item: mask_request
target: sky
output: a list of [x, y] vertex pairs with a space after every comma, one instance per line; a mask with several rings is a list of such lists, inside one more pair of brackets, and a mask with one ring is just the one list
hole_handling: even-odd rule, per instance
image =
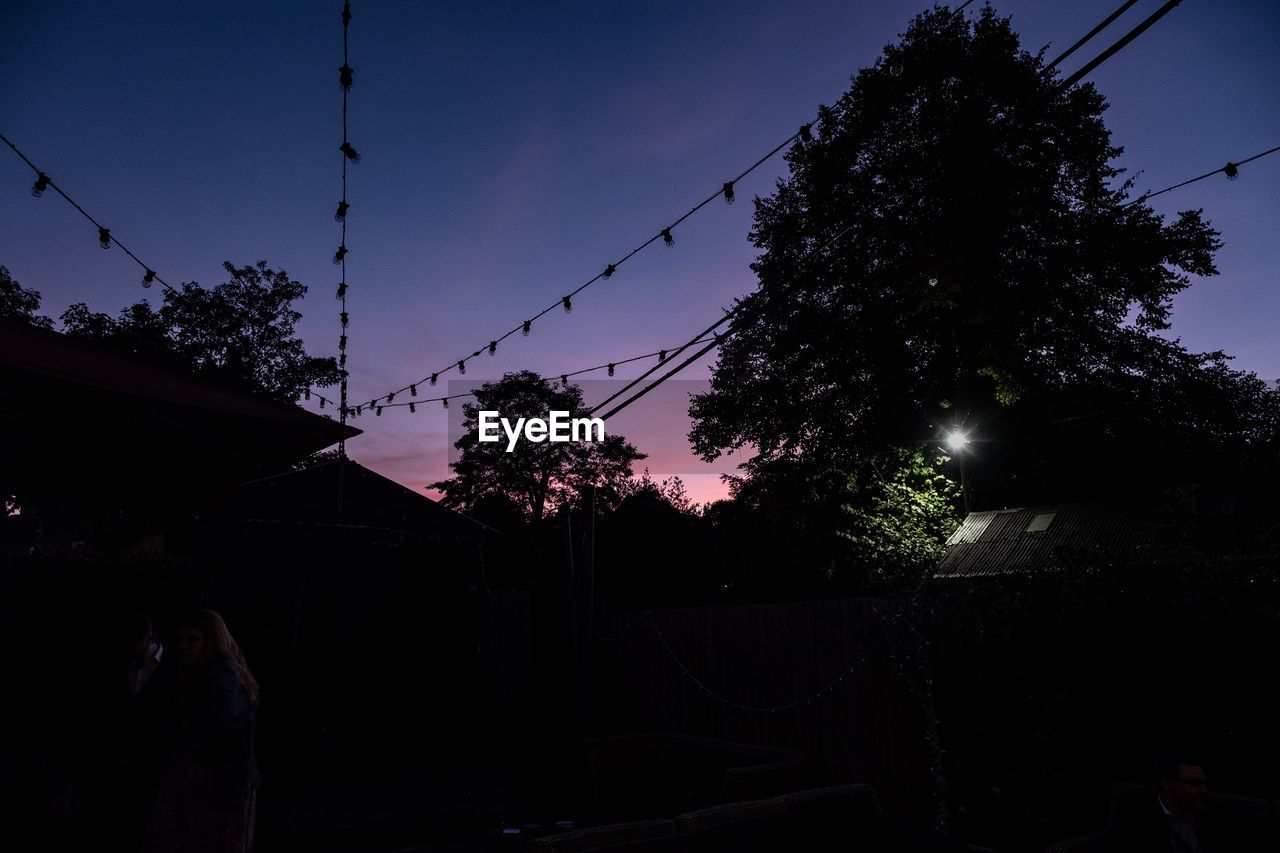
[[[820, 103], [833, 103], [927, 3], [878, 0], [688, 2], [597, 0], [525, 3], [455, 4], [354, 0], [350, 33], [349, 138], [363, 159], [348, 172], [349, 370], [353, 402], [400, 388], [469, 355], [630, 252], [812, 119]], [[268, 262], [309, 286], [298, 330], [313, 355], [336, 355], [339, 227], [332, 217], [341, 191], [341, 2], [102, 3], [9, 0], [0, 45], [0, 131], [168, 282], [224, 282], [223, 262]], [[1188, 0], [1089, 77], [1111, 103], [1106, 120], [1140, 191], [1158, 189], [1280, 144], [1280, 5], [1268, 0]], [[769, 193], [786, 166], [779, 155], [736, 186], [737, 203], [713, 202], [675, 230], [672, 249], [657, 242], [574, 299], [572, 313], [556, 310], [439, 386], [431, 397], [524, 368], [553, 376], [679, 345], [752, 288], [751, 198]], [[1200, 207], [1224, 236], [1217, 275], [1175, 298], [1172, 333], [1193, 350], [1223, 350], [1267, 380], [1280, 378], [1280, 343], [1276, 337], [1280, 158], [1279, 154], [1243, 166], [1236, 182], [1219, 175], [1150, 202], [1162, 214]], [[43, 312], [55, 317], [73, 302], [110, 313], [160, 290], [141, 288], [142, 271], [118, 249], [100, 250], [95, 229], [55, 194], [31, 198], [32, 170], [0, 147], [0, 264], [44, 297]], [[681, 475], [695, 501], [720, 498], [740, 456], [703, 464], [687, 447], [686, 397], [709, 378], [714, 351], [609, 425], [641, 448], [654, 478]], [[448, 474], [450, 413], [433, 404], [357, 419], [364, 434], [347, 444], [352, 458], [418, 491]], [[997, 4], [1029, 49], [1064, 49], [1119, 5], [1119, 0], [1007, 0]], [[1161, 0], [1143, 0], [1062, 67], [1070, 72], [1159, 7]], [[617, 379], [637, 376], [652, 360], [617, 368]], [[608, 393], [608, 383], [592, 381], [588, 403]]]

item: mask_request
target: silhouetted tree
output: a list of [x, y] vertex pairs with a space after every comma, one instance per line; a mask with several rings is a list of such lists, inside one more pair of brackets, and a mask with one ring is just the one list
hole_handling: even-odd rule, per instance
[[51, 329], [53, 324], [51, 319], [37, 314], [41, 301], [40, 293], [36, 290], [25, 288], [13, 278], [6, 267], [0, 265], [0, 319], [18, 320], [40, 328]]
[[[1196, 355], [1155, 334], [1169, 326], [1170, 299], [1196, 276], [1212, 275], [1220, 240], [1198, 211], [1185, 211], [1167, 221], [1142, 203], [1130, 203], [1131, 183], [1112, 162], [1119, 153], [1101, 119], [1106, 103], [1091, 84], [1063, 89], [1039, 56], [1022, 51], [1009, 22], [987, 8], [972, 20], [938, 8], [921, 14], [873, 66], [858, 72], [849, 91], [788, 155], [790, 174], [768, 198], [757, 199], [752, 240], [757, 249], [758, 290], [743, 299], [735, 335], [721, 346], [709, 393], [694, 398], [692, 442], [707, 460], [730, 448], [754, 447], [756, 472], [776, 463], [856, 472], [888, 447], [919, 447], [949, 422], [990, 428], [999, 441], [980, 447], [967, 475], [989, 501], [1048, 492], [1057, 498], [1065, 481], [1082, 491], [1195, 476], [1235, 453], [1254, 452], [1278, 410], [1276, 392], [1249, 374], [1230, 370], [1221, 354]], [[1149, 451], [1153, 429], [1176, 460]]]
[[61, 317], [64, 333], [106, 343], [142, 357], [163, 361], [198, 375], [284, 403], [297, 402], [308, 387], [323, 387], [337, 383], [341, 375], [334, 358], [309, 356], [294, 329], [301, 316], [292, 303], [306, 295], [306, 286], [260, 260], [256, 265], [240, 267], [224, 262], [230, 280], [206, 291], [194, 283], [186, 283], [176, 292], [165, 292], [162, 306], [157, 310], [144, 300], [127, 307], [116, 317], [92, 311], [82, 302], [70, 306]]
[[596, 550], [597, 582], [600, 589], [617, 595], [622, 607], [699, 605], [718, 600], [719, 562], [711, 525], [691, 503], [680, 478], [673, 476], [658, 483], [646, 469], [641, 476], [624, 485], [622, 499], [614, 510], [603, 517], [597, 527]]
[[496, 411], [514, 425], [518, 418], [536, 417], [546, 419], [551, 411], [567, 411], [571, 418], [585, 417], [587, 413], [579, 386], [557, 387], [554, 383], [528, 371], [508, 373], [499, 381], [486, 383], [475, 391], [475, 403], [464, 404], [464, 434], [454, 444], [462, 453], [450, 466], [454, 476], [430, 485], [444, 493], [444, 505], [467, 510], [498, 494], [517, 504], [528, 521], [540, 521], [549, 510], [575, 500], [589, 484], [597, 487], [597, 504], [605, 508], [616, 504], [624, 483], [632, 476], [631, 463], [646, 457], [619, 435], [609, 435], [601, 442], [534, 443], [521, 439], [510, 453], [506, 437], [495, 443], [478, 442], [478, 411]]

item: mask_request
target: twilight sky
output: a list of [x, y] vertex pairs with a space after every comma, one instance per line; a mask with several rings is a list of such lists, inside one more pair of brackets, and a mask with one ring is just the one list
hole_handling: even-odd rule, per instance
[[[589, 2], [458, 4], [353, 0], [349, 137], [364, 159], [349, 169], [348, 268], [352, 401], [401, 387], [469, 354], [582, 283], [651, 236], [811, 119], [819, 103], [832, 103], [926, 3], [879, 0], [800, 2]], [[338, 226], [331, 217], [340, 194], [341, 2], [85, 2], [10, 0], [0, 43], [0, 130], [168, 282], [221, 283], [225, 258], [244, 265], [263, 258], [310, 286], [299, 330], [313, 354], [336, 354]], [[1111, 102], [1107, 122], [1142, 190], [1158, 189], [1280, 144], [1280, 7], [1271, 0], [1188, 0], [1089, 77]], [[555, 375], [673, 346], [712, 322], [734, 297], [752, 290], [751, 196], [768, 193], [785, 166], [780, 156], [738, 185], [736, 205], [716, 201], [676, 229], [674, 249], [655, 244], [574, 300], [571, 315], [558, 309], [469, 366], [465, 380], [483, 381], [520, 368]], [[1220, 175], [1151, 202], [1162, 213], [1202, 206], [1225, 240], [1217, 276], [1176, 299], [1173, 332], [1194, 350], [1222, 349], [1269, 381], [1280, 377], [1280, 343], [1276, 338], [1280, 158], [1280, 153], [1245, 166], [1234, 183]], [[74, 301], [111, 313], [160, 289], [142, 290], [140, 269], [117, 248], [101, 251], [93, 228], [58, 196], [30, 197], [33, 173], [6, 148], [0, 148], [0, 264], [44, 296], [44, 312], [55, 317]], [[415, 489], [447, 475], [447, 414], [433, 404], [358, 419], [366, 434], [347, 445], [353, 458]], [[689, 456], [684, 401], [695, 384], [682, 382], [636, 404], [609, 426], [646, 450], [655, 477], [680, 473], [697, 501], [724, 494], [717, 474], [734, 469], [736, 457], [706, 466]], [[1120, 0], [1006, 0], [995, 7], [1012, 18], [1026, 48], [1065, 48], [1118, 5]], [[1069, 73], [1158, 7], [1161, 0], [1143, 0], [1063, 68]], [[711, 355], [681, 378], [706, 379]], [[651, 361], [618, 368], [618, 378], [637, 376]], [[584, 385], [590, 403], [606, 386]]]

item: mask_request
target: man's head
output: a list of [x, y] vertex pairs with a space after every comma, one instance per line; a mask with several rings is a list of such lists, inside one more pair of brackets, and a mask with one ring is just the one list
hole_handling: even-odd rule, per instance
[[151, 619], [144, 613], [127, 613], [118, 618], [116, 628], [116, 639], [119, 652], [128, 662], [140, 665], [146, 661], [147, 657], [155, 653], [156, 640]]
[[1173, 755], [1162, 761], [1160, 777], [1160, 791], [1161, 799], [1165, 806], [1172, 814], [1183, 815], [1200, 811], [1207, 807], [1209, 799], [1209, 793], [1206, 776], [1200, 761], [1187, 755]]

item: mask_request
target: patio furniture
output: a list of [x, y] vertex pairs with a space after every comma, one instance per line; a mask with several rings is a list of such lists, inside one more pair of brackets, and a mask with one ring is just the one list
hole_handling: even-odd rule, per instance
[[[674, 822], [669, 819], [630, 822], [579, 829], [535, 839], [529, 843], [528, 849], [534, 853], [583, 853], [616, 847], [629, 850], [638, 849], [635, 845], [650, 841], [674, 838], [677, 832]], [[661, 847], [652, 849], [668, 849]]]
[[766, 798], [803, 788], [807, 773], [807, 757], [798, 751], [678, 734], [633, 734], [586, 740], [587, 812], [591, 821], [601, 823], [671, 816], [717, 804]]

